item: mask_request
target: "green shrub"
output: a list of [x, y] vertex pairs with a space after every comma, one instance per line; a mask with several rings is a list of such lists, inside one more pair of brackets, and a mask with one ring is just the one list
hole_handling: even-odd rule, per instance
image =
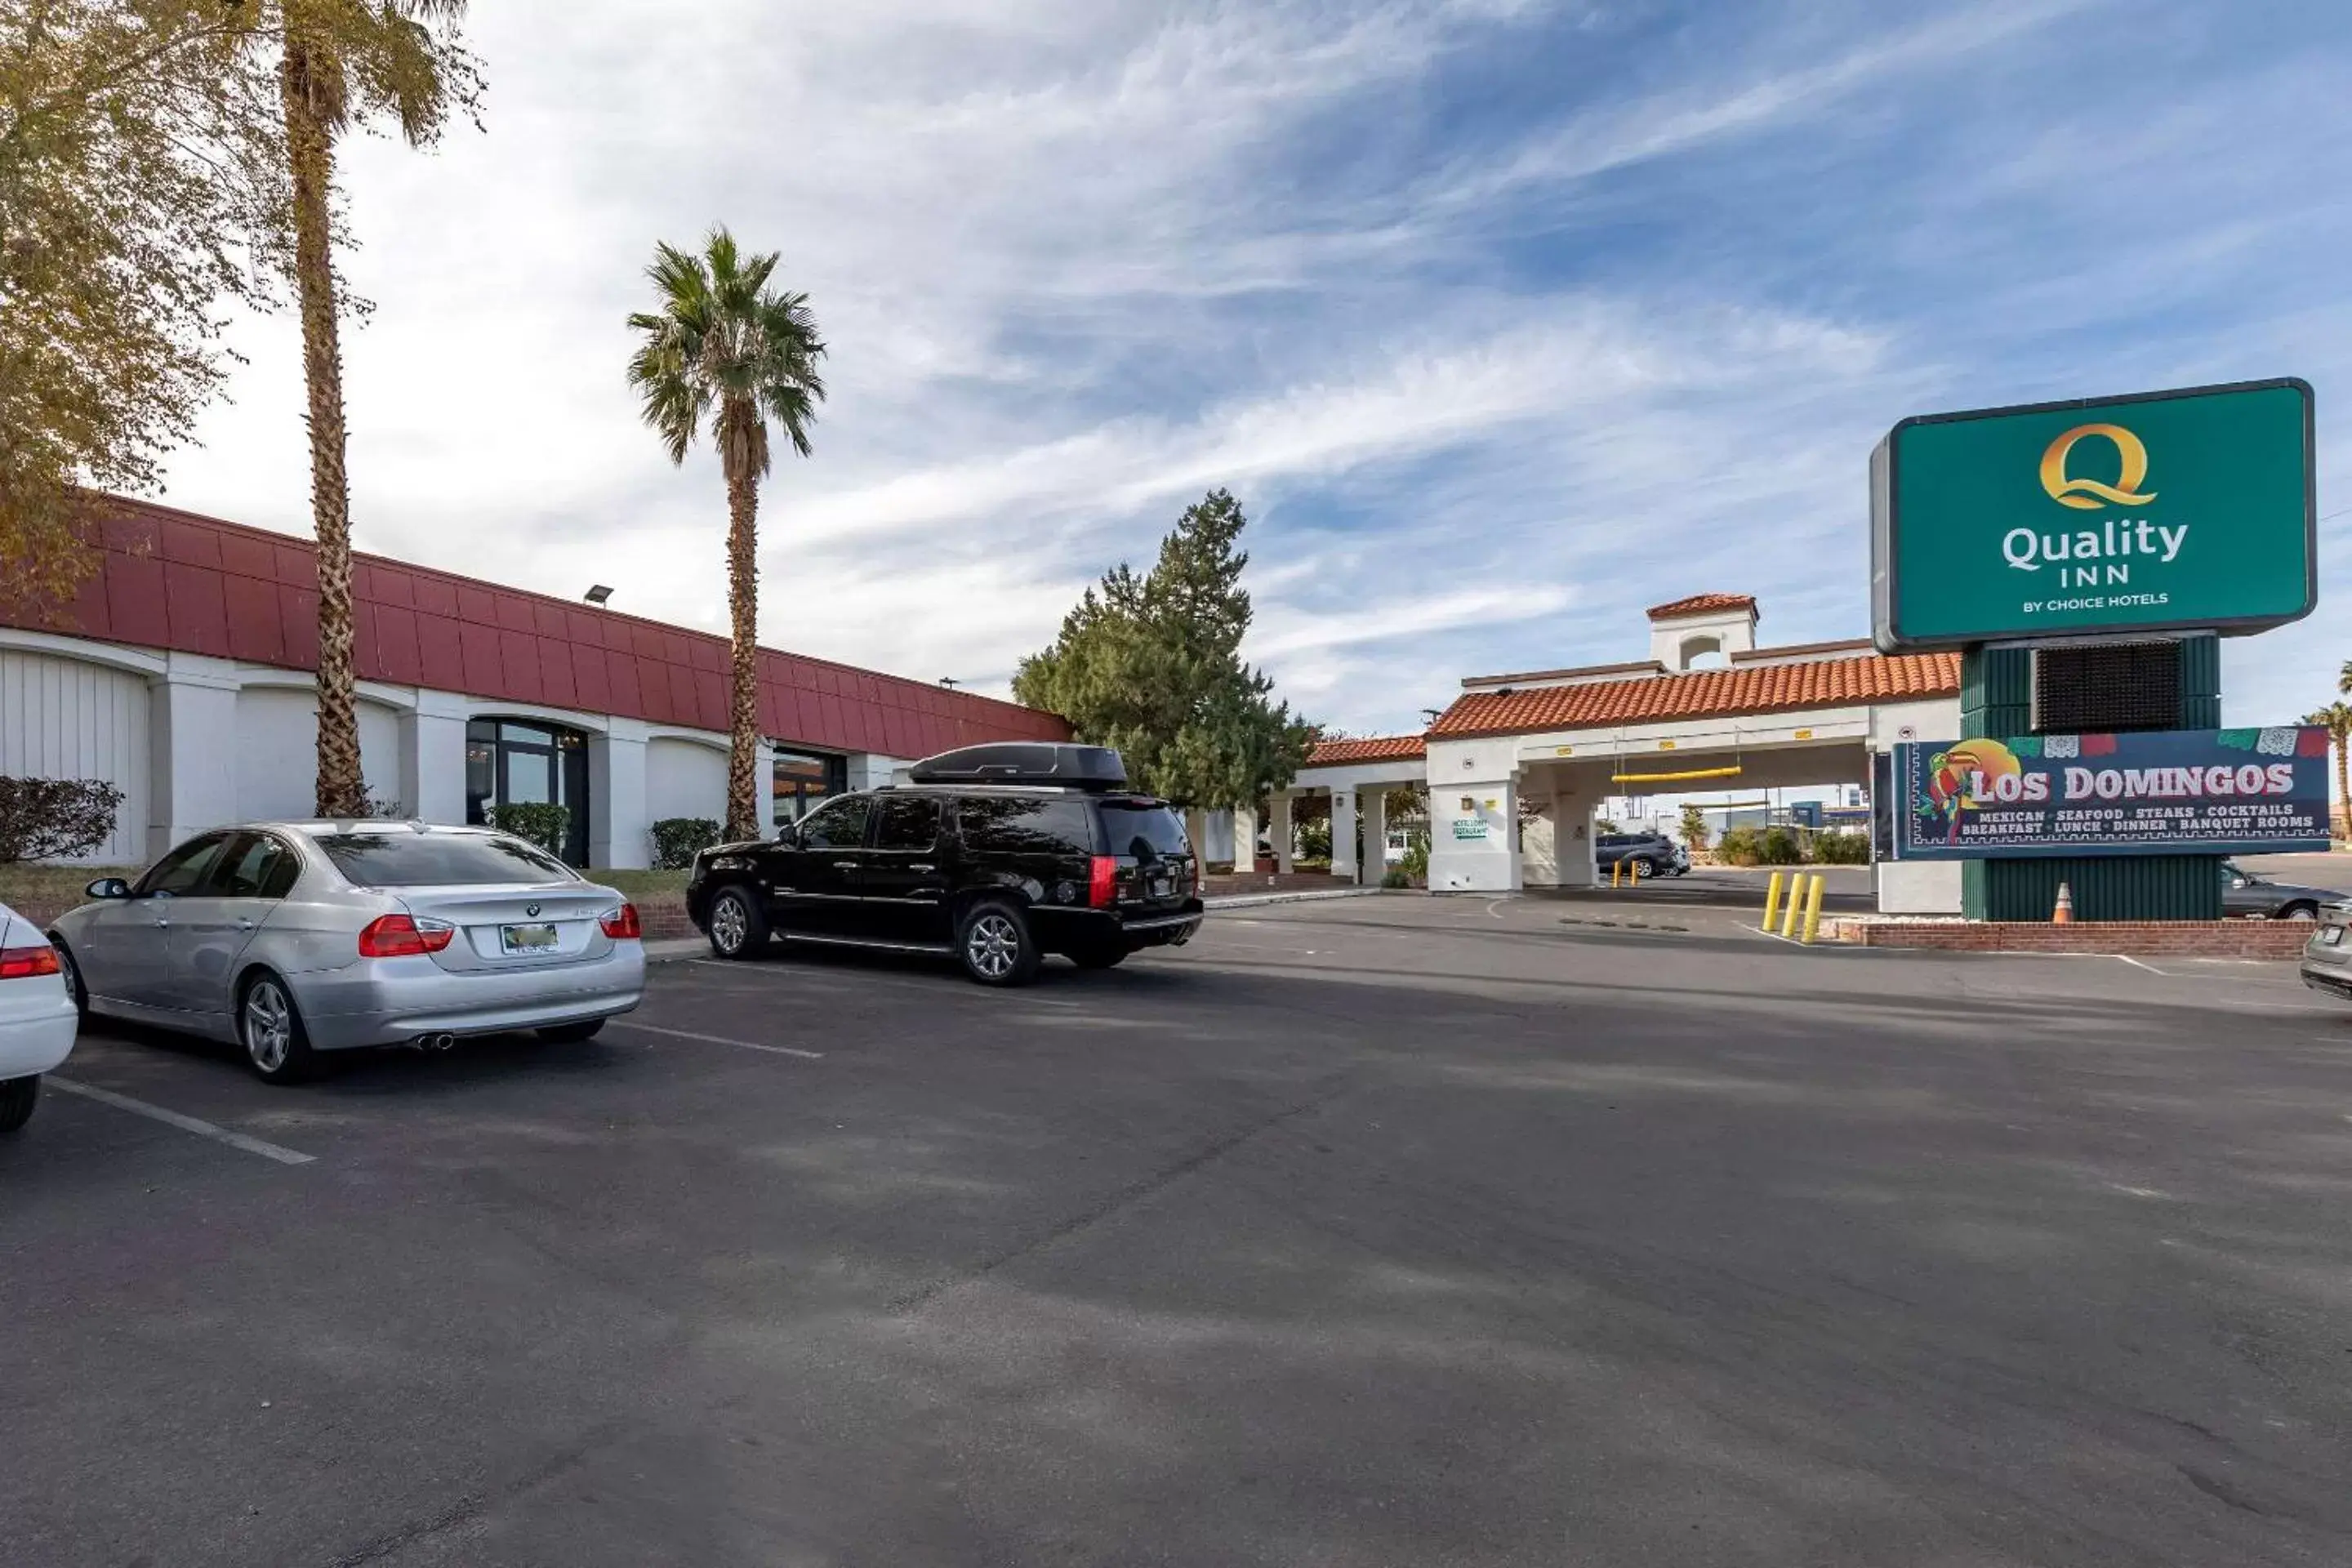
[[1769, 866], [1790, 866], [1802, 863], [1804, 858], [1802, 843], [1795, 832], [1784, 826], [1771, 826], [1763, 833], [1759, 847], [1760, 863]]
[[561, 859], [564, 850], [571, 814], [569, 807], [551, 803], [512, 803], [492, 806], [489, 816], [492, 827], [537, 846]]
[[1741, 867], [1753, 867], [1763, 863], [1762, 831], [1751, 826], [1730, 827], [1725, 832], [1717, 847], [1717, 857], [1726, 864]]
[[1379, 886], [1385, 889], [1406, 889], [1412, 886], [1412, 882], [1406, 872], [1401, 868], [1391, 868], [1383, 876]]
[[107, 781], [0, 777], [0, 862], [74, 858], [96, 848], [112, 837], [125, 793]]
[[1327, 818], [1301, 823], [1297, 829], [1297, 858], [1328, 862], [1332, 854], [1330, 821]]
[[1812, 857], [1819, 863], [1829, 865], [1864, 866], [1872, 863], [1871, 843], [1868, 834], [1858, 831], [1827, 831], [1815, 836]]
[[689, 868], [697, 853], [721, 841], [721, 826], [716, 819], [679, 817], [656, 820], [650, 826], [654, 849], [653, 868], [676, 871]]
[[1401, 864], [1401, 869], [1409, 882], [1426, 883], [1430, 856], [1430, 842], [1426, 832], [1414, 835], [1410, 840], [1406, 854]]

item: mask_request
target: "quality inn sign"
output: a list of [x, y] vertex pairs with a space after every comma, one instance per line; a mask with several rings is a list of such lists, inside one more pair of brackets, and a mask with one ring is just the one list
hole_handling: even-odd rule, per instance
[[2303, 617], [2316, 603], [2312, 391], [2301, 380], [2278, 380], [2086, 401], [1918, 416], [1901, 421], [1872, 454], [1874, 640], [1885, 652], [1985, 641], [2134, 631], [2202, 630], [2249, 634]]

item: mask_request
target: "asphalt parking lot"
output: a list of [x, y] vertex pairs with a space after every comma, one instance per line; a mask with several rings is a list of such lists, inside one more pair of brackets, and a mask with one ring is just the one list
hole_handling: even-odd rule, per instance
[[2327, 1563], [2352, 1563], [2352, 1011], [2304, 992], [2284, 967], [1796, 950], [1706, 909], [1603, 927], [1586, 906], [1391, 896], [1222, 914], [1192, 947], [1003, 994], [918, 963], [796, 958], [663, 965], [640, 1014], [586, 1047], [509, 1043], [369, 1058], [307, 1089], [269, 1089], [214, 1047], [90, 1032], [26, 1134], [0, 1144], [0, 1560], [28, 1564], [1779, 1564]]

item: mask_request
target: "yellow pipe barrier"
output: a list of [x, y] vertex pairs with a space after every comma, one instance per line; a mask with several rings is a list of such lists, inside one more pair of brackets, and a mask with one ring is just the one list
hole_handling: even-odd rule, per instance
[[1741, 776], [1745, 770], [1741, 765], [1654, 773], [1612, 773], [1612, 783], [1662, 783]]
[[1793, 939], [1796, 934], [1803, 899], [1804, 884], [1802, 875], [1793, 874], [1779, 934], [1785, 940]]
[[1612, 864], [1610, 887], [1613, 889], [1620, 887], [1622, 868], [1622, 860]]
[[1638, 889], [1643, 875], [1643, 863], [1639, 858], [1631, 862], [1630, 874], [1630, 885]]
[[1783, 889], [1783, 873], [1776, 870], [1770, 873], [1761, 927], [1768, 934], [1772, 931], [1780, 908]]
[[1815, 942], [1822, 917], [1825, 886], [1825, 877], [1816, 873], [1811, 879], [1802, 931], [1801, 940], [1804, 944], [1810, 945]]

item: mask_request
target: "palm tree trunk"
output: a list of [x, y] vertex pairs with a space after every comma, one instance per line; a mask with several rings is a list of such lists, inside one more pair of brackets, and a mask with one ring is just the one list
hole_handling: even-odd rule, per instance
[[[2336, 735], [2336, 790], [2337, 811], [2342, 815], [2345, 838], [2352, 841], [2352, 731]], [[2331, 813], [2330, 830], [2335, 827], [2334, 813]]]
[[731, 450], [726, 465], [730, 518], [728, 546], [731, 625], [731, 687], [727, 836], [731, 841], [764, 837], [757, 817], [756, 770], [759, 750], [757, 642], [758, 572], [756, 555], [757, 481], [748, 464], [734, 459]]
[[318, 727], [315, 809], [323, 816], [358, 816], [367, 811], [355, 709], [354, 637], [344, 416], [329, 207], [332, 174], [332, 137], [307, 90], [310, 73], [301, 45], [289, 33], [281, 62], [281, 94], [287, 128], [296, 239], [295, 270], [303, 334], [319, 595]]

